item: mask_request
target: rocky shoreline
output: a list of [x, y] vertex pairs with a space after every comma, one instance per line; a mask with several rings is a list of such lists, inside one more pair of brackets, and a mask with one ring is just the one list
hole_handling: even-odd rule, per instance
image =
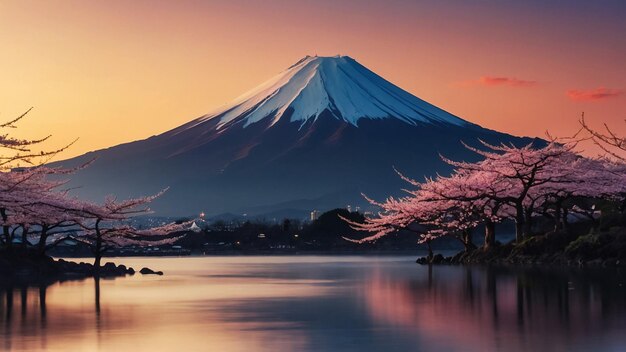
[[498, 243], [490, 248], [477, 248], [473, 250], [460, 252], [454, 256], [446, 257], [440, 254], [429, 257], [418, 258], [416, 262], [423, 265], [438, 264], [461, 265], [466, 264], [523, 265], [595, 267], [626, 267], [626, 227], [615, 227], [606, 231], [579, 236], [566, 232], [549, 232], [544, 235], [537, 235], [527, 239], [518, 244], [512, 243], [502, 244]]
[[16, 283], [24, 285], [39, 285], [44, 284], [48, 285], [57, 282], [97, 277], [106, 278], [123, 277], [129, 275], [134, 275], [138, 273], [144, 275], [163, 275], [163, 271], [155, 271], [149, 268], [143, 268], [139, 270], [121, 264], [117, 265], [111, 262], [107, 262], [97, 270], [93, 264], [82, 262], [78, 263], [61, 259], [56, 260], [49, 256], [33, 254], [18, 250], [0, 252], [0, 282], [5, 282]]

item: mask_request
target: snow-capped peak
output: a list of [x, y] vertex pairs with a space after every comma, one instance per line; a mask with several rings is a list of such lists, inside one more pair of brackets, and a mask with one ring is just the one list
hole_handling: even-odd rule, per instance
[[418, 98], [387, 81], [349, 57], [337, 55], [332, 57], [306, 56], [276, 76], [236, 99], [231, 103], [215, 112], [202, 117], [199, 122], [219, 117], [218, 130], [230, 125], [242, 123], [246, 127], [267, 118], [272, 118], [272, 125], [279, 121], [292, 108], [289, 119], [302, 125], [310, 119], [314, 121], [327, 109], [336, 119], [340, 119], [357, 127], [358, 120], [364, 118], [373, 119], [396, 118], [413, 125], [417, 123], [445, 123], [464, 126], [467, 122]]

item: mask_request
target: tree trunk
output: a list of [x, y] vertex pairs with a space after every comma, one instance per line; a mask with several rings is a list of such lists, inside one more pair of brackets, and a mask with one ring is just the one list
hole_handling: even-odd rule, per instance
[[94, 271], [96, 275], [98, 275], [100, 270], [101, 262], [101, 254], [98, 252], [96, 252], [95, 254], [94, 265]]
[[530, 238], [532, 235], [532, 226], [533, 222], [532, 215], [533, 211], [532, 208], [527, 208], [524, 213], [524, 228], [523, 226], [524, 232], [524, 238]]
[[555, 223], [554, 231], [556, 232], [562, 230], [563, 226], [562, 221], [562, 211], [561, 202], [557, 202], [555, 205], [555, 215], [554, 219]]
[[467, 229], [462, 231], [462, 236], [464, 247], [466, 252], [469, 252], [475, 249], [476, 247], [473, 242], [473, 232], [471, 229]]
[[39, 240], [37, 250], [40, 255], [44, 255], [46, 250], [46, 245], [48, 234], [47, 235], [48, 228], [46, 225], [42, 226], [42, 227]]
[[99, 276], [100, 271], [100, 267], [102, 255], [102, 238], [101, 233], [99, 227], [100, 220], [97, 220], [95, 226], [96, 236], [96, 240], [94, 252], [94, 272], [96, 276]]
[[21, 246], [23, 249], [27, 249], [27, 234], [28, 234], [26, 229], [25, 228], [22, 232], [21, 241]]
[[523, 240], [524, 226], [524, 215], [523, 208], [521, 205], [517, 205], [516, 208], [515, 226], [516, 234], [516, 243], [520, 244]]
[[426, 241], [427, 246], [428, 250], [428, 259], [429, 263], [433, 258], [434, 256], [432, 249], [430, 241]]
[[494, 246], [495, 244], [495, 224], [492, 220], [487, 220], [485, 223], [485, 230], [484, 249], [488, 249]]
[[568, 213], [567, 208], [563, 208], [563, 216], [562, 218], [563, 228], [566, 232], [568, 228]]
[[[10, 228], [7, 224], [2, 226], [3, 231], [3, 235], [5, 239], [7, 248], [11, 248], [12, 246], [12, 239], [10, 233]], [[2, 208], [1, 210], [0, 208], [0, 216], [3, 222], [7, 223], [6, 222], [8, 219], [6, 212], [6, 209]]]
[[13, 238], [11, 235], [9, 230], [8, 229], [9, 227], [7, 226], [3, 226], [7, 229], [6, 232], [6, 245], [8, 249], [11, 249], [13, 246]]

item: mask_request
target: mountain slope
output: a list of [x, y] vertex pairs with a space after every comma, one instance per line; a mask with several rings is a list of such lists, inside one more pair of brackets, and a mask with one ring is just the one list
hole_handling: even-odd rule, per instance
[[326, 109], [336, 118], [357, 126], [358, 120], [362, 118], [375, 119], [394, 117], [410, 124], [442, 122], [463, 126], [467, 123], [461, 119], [419, 99], [385, 80], [351, 58], [346, 56], [325, 57], [307, 56], [280, 74], [241, 96], [230, 104], [189, 124], [185, 128], [193, 128], [208, 120], [219, 117], [218, 130], [241, 122], [245, 127], [271, 116], [273, 125], [285, 116], [287, 110], [292, 109], [289, 120], [303, 125], [311, 119], [316, 120]]
[[405, 186], [395, 173], [393, 167], [415, 177], [450, 171], [439, 159], [439, 153], [452, 158], [469, 160], [476, 157], [462, 146], [461, 140], [471, 143], [479, 138], [492, 142], [508, 142], [525, 143], [529, 141], [482, 128], [459, 118], [420, 99], [395, 86], [348, 57], [306, 57], [272, 79], [221, 109], [154, 137], [90, 153], [61, 163], [69, 167], [94, 157], [98, 160], [89, 168], [78, 173], [71, 183], [82, 186], [76, 192], [91, 199], [98, 199], [111, 192], [123, 197], [154, 193], [166, 186], [171, 188], [153, 207], [160, 215], [184, 215], [204, 211], [209, 214], [228, 212], [241, 213], [277, 212], [281, 209], [323, 209], [363, 203], [361, 192], [377, 197], [383, 197]]

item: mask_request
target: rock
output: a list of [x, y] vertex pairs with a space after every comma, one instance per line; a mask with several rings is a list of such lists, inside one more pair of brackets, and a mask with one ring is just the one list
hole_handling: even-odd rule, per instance
[[141, 275], [142, 274], [154, 274], [154, 271], [153, 270], [146, 267], [145, 267], [140, 270]]
[[130, 275], [134, 275], [135, 273], [135, 272], [134, 268], [130, 267], [128, 267], [126, 271], [126, 273]]
[[93, 269], [93, 265], [92, 265], [88, 263], [81, 262], [78, 266], [80, 270], [85, 271], [89, 271], [90, 273]]
[[421, 257], [416, 260], [416, 263], [423, 265], [429, 264], [428, 263], [428, 259], [425, 257]]
[[117, 268], [117, 266], [112, 262], [108, 262], [103, 266], [101, 268], [102, 271], [111, 272], [116, 270]]
[[115, 264], [111, 262], [108, 262], [99, 268], [99, 275], [104, 277], [115, 276], [121, 276], [125, 275], [125, 272], [120, 272]]
[[141, 274], [146, 275], [163, 275], [163, 272], [161, 271], [155, 271], [146, 267], [145, 267], [140, 270], [140, 272]]
[[95, 267], [90, 263], [81, 262], [79, 263], [62, 259], [55, 260], [51, 257], [39, 254], [33, 251], [6, 251], [0, 248], [0, 280], [14, 281], [26, 286], [31, 285], [36, 286], [44, 283], [49, 284], [71, 280], [80, 280], [89, 277], [94, 277], [98, 276], [103, 278], [122, 277], [130, 273], [134, 272], [134, 270], [123, 265], [118, 266], [113, 263], [107, 263], [97, 271]]
[[431, 261], [432, 264], [439, 264], [443, 262], [444, 258], [442, 254], [438, 254], [434, 256]]

